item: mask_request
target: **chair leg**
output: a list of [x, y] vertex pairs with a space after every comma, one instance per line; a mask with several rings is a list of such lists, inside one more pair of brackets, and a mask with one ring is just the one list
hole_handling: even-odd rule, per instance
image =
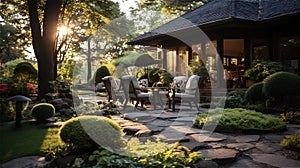
[[123, 104], [125, 110], [128, 102], [128, 99], [126, 97]]
[[176, 103], [174, 99], [172, 101], [172, 111], [175, 111], [175, 103]]
[[188, 102], [191, 109], [192, 109], [192, 105], [190, 101]]
[[137, 108], [139, 103], [139, 102], [140, 101], [136, 100], [137, 101], [135, 105], [135, 108]]
[[194, 103], [198, 111], [200, 111], [200, 109], [198, 105], [197, 101], [194, 101]]

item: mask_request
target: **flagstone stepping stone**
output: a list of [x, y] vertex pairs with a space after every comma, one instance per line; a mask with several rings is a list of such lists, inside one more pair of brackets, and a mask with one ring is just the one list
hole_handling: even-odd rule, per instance
[[180, 112], [178, 113], [178, 117], [196, 117], [198, 113], [198, 111], [191, 111], [189, 112]]
[[156, 118], [148, 114], [140, 112], [136, 112], [138, 113], [128, 113], [124, 114], [124, 119], [126, 119], [137, 122], [148, 122], [155, 119]]
[[152, 121], [147, 123], [148, 124], [155, 125], [161, 127], [166, 127], [171, 126], [174, 122], [166, 120], [156, 119]]
[[268, 141], [269, 142], [281, 142], [284, 138], [284, 136], [282, 135], [275, 135], [269, 134], [271, 135], [265, 135], [263, 136], [264, 140]]
[[48, 164], [50, 163], [45, 160], [45, 157], [37, 156], [25, 156], [27, 157], [23, 157], [15, 159], [0, 165], [1, 168], [23, 168], [40, 167], [44, 167]]
[[141, 124], [135, 124], [137, 125], [132, 125], [124, 127], [123, 126], [123, 131], [128, 135], [132, 135], [139, 136], [147, 134], [147, 135], [151, 133], [151, 130], [145, 126]]
[[192, 127], [187, 126], [183, 125], [185, 126], [179, 126], [175, 125], [177, 126], [172, 125], [172, 126], [166, 128], [167, 131], [173, 132], [177, 132], [187, 134], [196, 134], [200, 132], [197, 132], [192, 129], [190, 128]]
[[207, 160], [202, 160], [198, 161], [196, 164], [195, 162], [196, 167], [207, 168], [218, 168], [219, 167], [217, 163], [213, 161]]
[[214, 149], [221, 148], [225, 147], [227, 145], [220, 143], [208, 143], [208, 145], [209, 147]]
[[251, 149], [255, 147], [256, 146], [250, 143], [231, 143], [226, 145], [227, 147], [228, 148], [235, 149], [241, 151], [246, 151]]
[[177, 114], [167, 113], [161, 113], [163, 114], [159, 114], [151, 115], [154, 117], [158, 119], [162, 119], [165, 120], [177, 118], [179, 116]]
[[204, 157], [205, 158], [211, 158], [212, 160], [216, 160], [235, 159], [237, 155], [239, 152], [233, 149], [229, 149], [221, 148], [219, 149], [211, 149], [199, 150], [200, 154], [200, 156]]
[[285, 168], [283, 167], [295, 168], [299, 167], [300, 163], [300, 161], [289, 159], [286, 158], [286, 157], [276, 154], [251, 154], [250, 156], [255, 162], [262, 163], [276, 167]]
[[259, 135], [244, 135], [242, 136], [238, 136], [234, 137], [236, 142], [241, 143], [245, 143], [258, 141], [260, 137]]
[[192, 151], [197, 151], [203, 149], [208, 149], [209, 147], [210, 146], [206, 143], [202, 143], [194, 140], [187, 140], [189, 141], [180, 142], [181, 145], [186, 147]]
[[164, 127], [160, 127], [156, 125], [148, 124], [146, 125], [144, 125], [154, 133], [155, 132], [160, 132], [164, 130], [166, 128]]
[[180, 117], [173, 119], [169, 119], [172, 121], [185, 122], [193, 122], [195, 119], [195, 117]]
[[258, 142], [260, 143], [256, 143], [255, 146], [258, 149], [264, 153], [266, 153], [271, 154], [276, 152], [282, 149], [283, 147], [279, 145], [281, 144], [269, 143], [264, 143]]
[[264, 168], [267, 166], [260, 164], [258, 164], [251, 160], [247, 159], [241, 159], [237, 160], [238, 161], [232, 163], [229, 167], [232, 168]]
[[226, 140], [226, 136], [215, 133], [211, 134], [212, 135], [208, 134], [193, 134], [188, 136], [186, 136], [190, 139], [200, 142], [219, 142], [225, 140]]
[[166, 142], [170, 142], [174, 143], [172, 142], [188, 141], [187, 137], [185, 137], [185, 133], [173, 132], [169, 132], [163, 131], [162, 133], [155, 135], [152, 136], [155, 138], [159, 138], [161, 141]]

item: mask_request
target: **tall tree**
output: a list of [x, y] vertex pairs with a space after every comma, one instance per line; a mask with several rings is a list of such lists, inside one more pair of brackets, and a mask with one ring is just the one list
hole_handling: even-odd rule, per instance
[[[111, 1], [83, 0], [29, 0], [25, 1], [11, 0], [2, 0], [0, 6], [2, 9], [6, 9], [0, 15], [7, 22], [11, 22], [16, 25], [30, 25], [32, 38], [32, 43], [38, 65], [38, 76], [39, 98], [43, 97], [49, 90], [49, 86], [48, 82], [54, 80], [57, 75], [57, 64], [63, 61], [71, 47], [74, 51], [79, 50], [80, 42], [84, 41], [89, 34], [91, 29], [96, 29], [104, 23], [109, 22], [110, 18], [120, 14], [119, 7]], [[59, 37], [57, 30], [60, 25], [66, 25], [71, 27], [71, 31], [70, 36]], [[23, 34], [31, 34], [25, 31], [24, 30]], [[10, 19], [14, 16], [18, 19]], [[88, 26], [89, 23], [92, 26]]]
[[49, 81], [55, 80], [55, 72], [54, 72], [56, 64], [55, 65], [56, 59], [55, 51], [56, 47], [55, 44], [57, 29], [58, 20], [62, 3], [62, 0], [50, 0], [46, 1], [43, 17], [42, 24], [39, 19], [38, 8], [38, 0], [27, 0], [32, 38], [32, 43], [35, 54], [38, 64], [38, 83], [39, 97], [41, 98], [45, 93], [49, 92]]
[[17, 33], [17, 29], [14, 27], [10, 25], [4, 25], [0, 24], [0, 67], [2, 63], [5, 63], [11, 60], [13, 60], [19, 57], [21, 57], [22, 53], [22, 49], [21, 49], [15, 44], [17, 40], [15, 34]]

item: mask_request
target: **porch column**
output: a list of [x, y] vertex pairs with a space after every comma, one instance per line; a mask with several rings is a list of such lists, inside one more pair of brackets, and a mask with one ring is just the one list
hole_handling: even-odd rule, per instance
[[165, 43], [163, 43], [161, 44], [162, 52], [162, 61], [163, 65], [162, 65], [164, 69], [167, 69], [167, 51]]
[[201, 45], [201, 53], [199, 53], [202, 61], [205, 66], [206, 66], [207, 62], [208, 58], [207, 60], [206, 49], [206, 42], [202, 42]]
[[217, 86], [218, 88], [222, 87], [225, 81], [224, 80], [224, 69], [223, 64], [224, 48], [224, 42], [223, 38], [220, 38], [220, 36], [217, 40], [217, 51], [219, 56], [219, 60], [216, 55], [216, 62], [217, 78]]
[[249, 39], [248, 37], [244, 39], [244, 53], [245, 65], [244, 69], [246, 70], [250, 68], [251, 66], [251, 62], [252, 58], [251, 54], [252, 56], [251, 52], [252, 50], [251, 46], [250, 37]]

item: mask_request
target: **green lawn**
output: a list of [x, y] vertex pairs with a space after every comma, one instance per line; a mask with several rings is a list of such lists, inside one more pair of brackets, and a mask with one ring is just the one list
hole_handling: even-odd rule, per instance
[[12, 159], [24, 156], [35, 155], [40, 155], [50, 151], [51, 150], [53, 151], [56, 147], [60, 145], [65, 145], [60, 139], [57, 133], [58, 133], [59, 128], [42, 128], [37, 124], [23, 124], [20, 129], [15, 129], [13, 124], [8, 125], [0, 125], [0, 132], [1, 136], [0, 141], [0, 163], [2, 163]]

